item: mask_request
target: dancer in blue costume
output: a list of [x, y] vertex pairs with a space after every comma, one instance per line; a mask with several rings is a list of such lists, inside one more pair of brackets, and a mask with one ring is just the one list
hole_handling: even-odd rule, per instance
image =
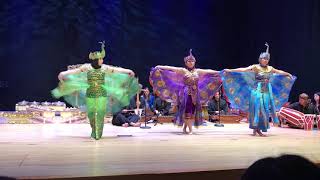
[[249, 113], [248, 122], [249, 120], [249, 126], [253, 131], [254, 137], [257, 133], [261, 136], [267, 136], [261, 132], [266, 132], [269, 128], [269, 118], [271, 117], [274, 123], [278, 123], [279, 121], [276, 115], [276, 110], [279, 110], [282, 105], [287, 102], [290, 91], [296, 77], [292, 76], [291, 74], [268, 65], [270, 59], [269, 48], [268, 44], [266, 43], [267, 48], [266, 52], [261, 53], [259, 57], [259, 64], [252, 65], [244, 68], [230, 69], [225, 69], [221, 74], [223, 80], [223, 84], [231, 104], [234, 108], [238, 108]]

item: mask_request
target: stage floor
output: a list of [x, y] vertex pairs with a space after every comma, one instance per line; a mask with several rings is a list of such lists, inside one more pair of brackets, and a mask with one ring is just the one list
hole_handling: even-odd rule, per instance
[[302, 155], [316, 163], [320, 163], [320, 131], [306, 131], [298, 129], [271, 127], [267, 137], [253, 137], [247, 124], [225, 124], [225, 127], [216, 127], [208, 121], [207, 126], [196, 129], [194, 135], [182, 135], [181, 129], [170, 124], [158, 125], [149, 129], [115, 127], [110, 124], [105, 124], [103, 139], [97, 141], [89, 139], [90, 129], [89, 124], [0, 124], [0, 175], [10, 176], [22, 178], [75, 177], [110, 176], [118, 175], [143, 174], [206, 171], [234, 169], [242, 169], [246, 168], [258, 159], [268, 156], [276, 156], [286, 153]]

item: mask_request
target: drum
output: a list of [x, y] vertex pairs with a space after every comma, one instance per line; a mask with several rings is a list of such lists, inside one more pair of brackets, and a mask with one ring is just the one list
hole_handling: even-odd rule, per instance
[[288, 108], [282, 107], [278, 113], [281, 121], [284, 119], [285, 120], [291, 125], [294, 125], [295, 127], [302, 128], [304, 127], [304, 114], [298, 111]]
[[312, 130], [313, 128], [314, 122], [314, 118], [315, 120], [316, 116], [312, 114], [305, 114], [304, 123], [304, 130]]
[[[242, 117], [238, 115], [220, 115], [220, 119], [221, 123], [228, 124], [235, 124], [240, 123], [240, 122], [242, 119]], [[218, 120], [219, 118], [219, 116], [218, 115], [214, 115], [210, 117], [212, 117], [212, 119], [214, 119]]]

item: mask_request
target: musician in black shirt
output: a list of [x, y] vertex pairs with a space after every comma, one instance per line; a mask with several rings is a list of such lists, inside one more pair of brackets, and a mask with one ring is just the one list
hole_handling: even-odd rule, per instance
[[140, 118], [134, 111], [138, 105], [136, 104], [141, 102], [136, 102], [136, 96], [133, 96], [130, 101], [130, 103], [129, 105], [113, 115], [112, 122], [113, 125], [126, 127], [131, 126], [136, 127], [140, 127], [141, 123], [139, 122]]
[[317, 111], [315, 106], [311, 103], [311, 100], [310, 100], [308, 95], [305, 93], [303, 93], [299, 95], [299, 101], [291, 104], [290, 103], [289, 108], [296, 110], [305, 114], [318, 114], [318, 111]]

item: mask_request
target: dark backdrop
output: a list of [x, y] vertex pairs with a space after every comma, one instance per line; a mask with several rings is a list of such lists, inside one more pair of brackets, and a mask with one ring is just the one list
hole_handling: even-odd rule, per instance
[[135, 71], [143, 85], [147, 85], [149, 71], [151, 67], [159, 64], [177, 66], [183, 66], [183, 57], [187, 55], [188, 49], [192, 48], [197, 60], [197, 67], [220, 70], [226, 68], [233, 68], [250, 65], [256, 63], [259, 53], [265, 50], [264, 43], [269, 41], [271, 56], [270, 65], [298, 76], [289, 100], [296, 100], [298, 94], [302, 92], [312, 94], [316, 91], [320, 91], [319, 67], [320, 39], [320, 4], [318, 0], [216, 0], [65, 0], [2, 0], [0, 4], [0, 106], [1, 110], [13, 110], [16, 102], [23, 100], [34, 101], [53, 101], [49, 91], [58, 84], [57, 75], [60, 71], [66, 70], [67, 65], [87, 62], [89, 51], [99, 50], [98, 41], [105, 40], [107, 45], [106, 63], [131, 69]]

